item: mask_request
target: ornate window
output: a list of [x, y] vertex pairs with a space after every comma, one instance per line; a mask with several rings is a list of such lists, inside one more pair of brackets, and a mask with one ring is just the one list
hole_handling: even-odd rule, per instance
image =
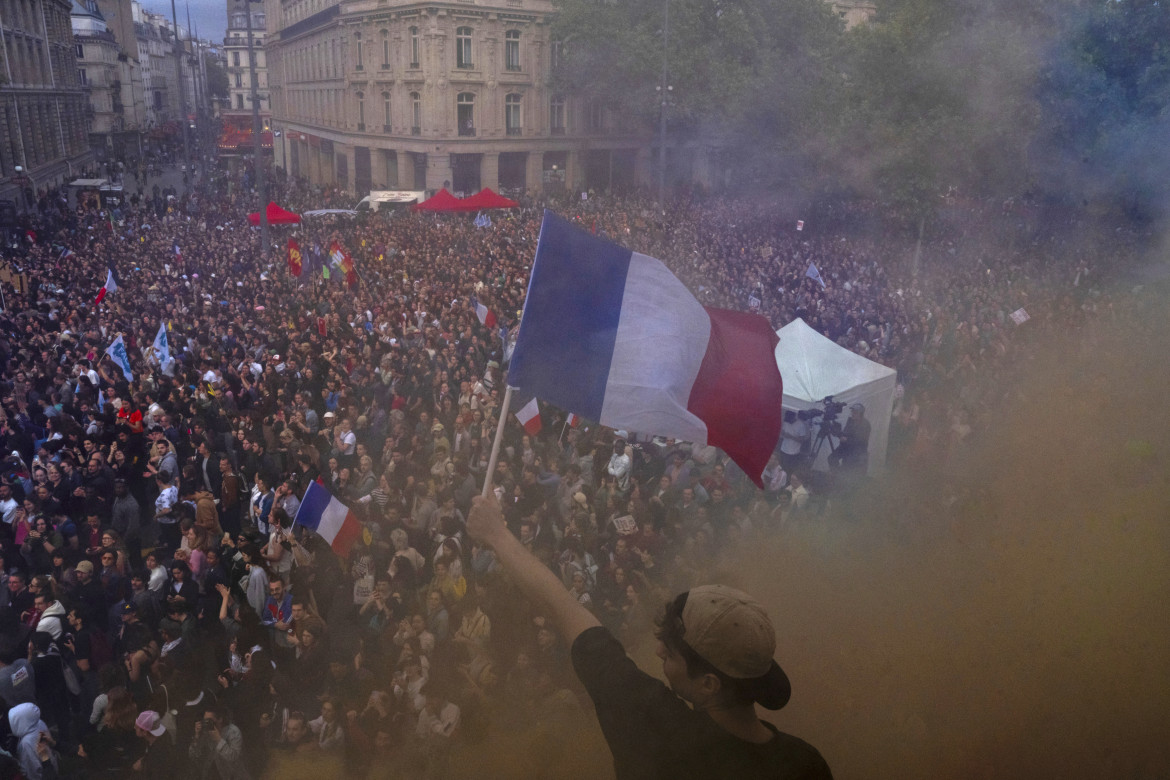
[[522, 134], [522, 95], [515, 93], [511, 93], [505, 96], [505, 118], [506, 134], [510, 136]]
[[458, 133], [461, 136], [476, 136], [474, 118], [474, 105], [475, 97], [473, 93], [465, 92], [457, 94], [457, 111]]
[[458, 68], [472, 68], [472, 28], [464, 26], [456, 28], [456, 64]]
[[520, 31], [516, 30], [508, 30], [505, 36], [505, 69], [511, 71], [517, 71], [521, 70], [520, 52]]

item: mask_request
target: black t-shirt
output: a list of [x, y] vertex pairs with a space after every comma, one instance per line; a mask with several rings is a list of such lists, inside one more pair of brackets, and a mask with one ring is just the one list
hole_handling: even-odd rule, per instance
[[618, 780], [702, 778], [812, 780], [831, 780], [830, 768], [815, 748], [799, 739], [779, 731], [764, 721], [764, 725], [775, 734], [770, 742], [757, 745], [737, 738], [720, 728], [707, 714], [695, 712], [660, 681], [641, 671], [626, 655], [622, 646], [606, 628], [596, 627], [583, 632], [572, 645], [573, 666], [594, 703], [601, 728], [610, 747]]

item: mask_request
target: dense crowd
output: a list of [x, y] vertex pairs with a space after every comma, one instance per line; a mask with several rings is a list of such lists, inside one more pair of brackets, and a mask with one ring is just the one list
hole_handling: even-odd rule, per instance
[[[489, 551], [466, 536], [465, 519], [484, 479], [542, 212], [533, 201], [478, 228], [469, 216], [385, 215], [307, 219], [298, 229], [272, 228], [277, 246], [258, 260], [238, 183], [214, 170], [186, 193], [130, 186], [133, 197], [110, 212], [75, 207], [59, 194], [46, 193], [17, 257], [25, 289], [6, 284], [1, 338], [3, 473], [0, 483], [0, 696], [7, 711], [0, 777], [108, 776], [257, 777], [305, 760], [360, 776], [444, 774], [453, 758], [492, 735], [579, 716], [583, 698], [557, 635], [512, 592]], [[778, 327], [797, 316], [851, 350], [900, 370], [891, 456], [935, 463], [973, 438], [1011, 385], [1003, 379], [1029, 350], [1029, 333], [1066, 329], [1110, 304], [1099, 292], [1093, 254], [1040, 238], [999, 252], [950, 234], [928, 239], [920, 275], [906, 273], [907, 244], [870, 233], [779, 225], [775, 205], [681, 198], [660, 218], [649, 200], [596, 196], [554, 199], [550, 205], [592, 231], [664, 260], [707, 305], [759, 310]], [[758, 536], [814, 517], [823, 506], [804, 469], [801, 435], [769, 465], [761, 492], [716, 448], [617, 433], [545, 407], [542, 431], [531, 435], [509, 414], [494, 482], [510, 527], [617, 636], [637, 645], [667, 596], [696, 583]], [[293, 521], [306, 488], [320, 480], [363, 524], [360, 539], [343, 554]], [[292, 210], [352, 205], [354, 197], [277, 179], [276, 199]], [[351, 253], [358, 276], [351, 285], [327, 257], [334, 240]], [[306, 272], [296, 279], [285, 266], [284, 243], [295, 234]], [[128, 350], [130, 377], [104, 352], [119, 334]], [[503, 328], [481, 326], [472, 297], [495, 312]], [[971, 207], [972, 218], [1017, 222], [994, 209]], [[93, 303], [111, 267], [118, 289]], [[153, 348], [160, 328], [168, 341], [168, 361]], [[1030, 331], [1009, 318], [1025, 306]], [[805, 275], [811, 262], [821, 271], [824, 286]]]

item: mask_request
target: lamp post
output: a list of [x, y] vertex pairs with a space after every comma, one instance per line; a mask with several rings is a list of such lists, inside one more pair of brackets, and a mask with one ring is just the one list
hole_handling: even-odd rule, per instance
[[258, 83], [254, 50], [251, 4], [253, 0], [245, 0], [246, 12], [247, 45], [250, 79], [250, 85], [253, 119], [253, 161], [259, 200], [259, 215], [261, 231], [261, 260], [265, 259], [268, 249], [269, 226], [266, 213], [267, 197], [266, 180], [261, 158], [262, 152], [261, 135], [262, 129], [259, 106]]
[[183, 48], [179, 38], [179, 30], [177, 22], [177, 13], [175, 0], [171, 0], [172, 10], [172, 17], [174, 28], [174, 42], [176, 77], [176, 88], [178, 92], [179, 100], [180, 118], [184, 149], [184, 157], [189, 170], [191, 167], [191, 161], [190, 146], [184, 84], [182, 80], [182, 62]]
[[668, 74], [669, 18], [669, 0], [664, 0], [663, 52], [662, 75], [661, 83], [656, 89], [660, 98], [660, 123], [658, 201], [661, 212], [665, 217], [666, 135], [666, 117], [668, 102], [668, 96], [673, 88], [667, 84]]
[[27, 194], [28, 186], [33, 183], [31, 176], [24, 167], [20, 165], [14, 166], [15, 173], [14, 180], [18, 185], [25, 213], [32, 211], [35, 205], [35, 201], [30, 202]]

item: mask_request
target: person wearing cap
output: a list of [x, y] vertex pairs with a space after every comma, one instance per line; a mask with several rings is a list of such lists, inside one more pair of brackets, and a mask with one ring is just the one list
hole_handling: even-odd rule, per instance
[[172, 735], [166, 735], [166, 728], [158, 712], [144, 709], [135, 720], [135, 732], [146, 744], [145, 754], [133, 764], [133, 770], [145, 777], [164, 777], [173, 773], [177, 765], [177, 752], [174, 746]]
[[828, 460], [831, 466], [838, 468], [857, 469], [865, 468], [868, 446], [871, 430], [871, 424], [865, 417], [865, 406], [859, 403], [855, 403], [850, 406], [850, 416], [843, 427], [839, 443], [835, 451], [830, 455]]
[[595, 705], [600, 725], [612, 752], [617, 780], [632, 778], [800, 778], [804, 780], [831, 778], [829, 766], [814, 747], [758, 718], [755, 704], [775, 710], [787, 704], [791, 690], [787, 676], [774, 660], [775, 631], [763, 607], [747, 594], [719, 584], [693, 588], [669, 601], [657, 631], [658, 651], [669, 687], [638, 668], [615, 637], [565, 589], [561, 581], [508, 530], [497, 499], [476, 497], [467, 523], [470, 534], [493, 549], [498, 560], [522, 594], [542, 606], [570, 646], [574, 669]]

